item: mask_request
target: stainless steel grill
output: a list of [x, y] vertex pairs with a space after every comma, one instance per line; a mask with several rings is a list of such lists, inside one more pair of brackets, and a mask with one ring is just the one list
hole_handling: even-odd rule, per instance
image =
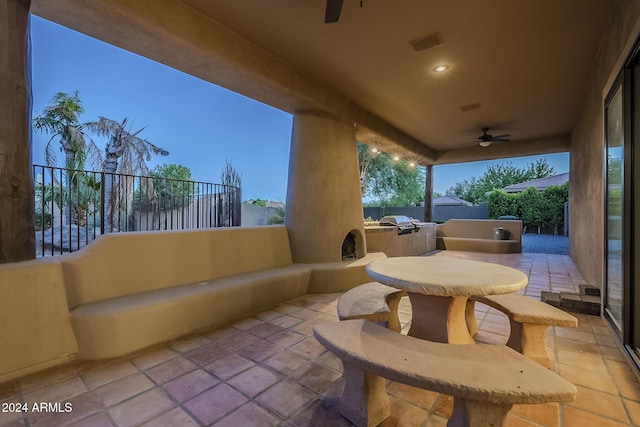
[[392, 226], [396, 226], [398, 230], [398, 235], [407, 234], [419, 231], [419, 227], [414, 220], [406, 216], [402, 215], [390, 215], [382, 217], [379, 221], [380, 225]]

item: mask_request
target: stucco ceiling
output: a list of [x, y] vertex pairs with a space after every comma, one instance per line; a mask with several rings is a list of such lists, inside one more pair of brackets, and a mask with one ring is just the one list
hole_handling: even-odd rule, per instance
[[[345, 0], [340, 20], [332, 24], [324, 24], [325, 0], [181, 0], [187, 5], [206, 15], [280, 58], [314, 79], [341, 92], [354, 103], [378, 116], [436, 151], [461, 149], [481, 134], [480, 128], [489, 127], [492, 134], [510, 134], [513, 141], [502, 145], [570, 134], [591, 73], [603, 28], [613, 2], [608, 0], [395, 0]], [[417, 53], [409, 43], [435, 33], [440, 33], [443, 44]], [[446, 72], [437, 74], [432, 69], [441, 63], [450, 67]], [[474, 104], [481, 106], [465, 112], [460, 108]]]
[[[345, 0], [338, 23], [324, 24], [325, 0], [136, 0], [103, 0], [94, 3], [83, 0], [32, 0], [32, 13], [290, 112], [315, 108], [353, 119], [358, 139], [403, 154], [409, 153], [421, 164], [439, 164], [565, 151], [569, 149], [570, 134], [589, 82], [605, 24], [617, 0]], [[485, 126], [491, 135], [511, 134], [511, 141], [483, 148], [474, 143]], [[438, 33], [443, 44], [416, 52], [410, 42]], [[449, 68], [445, 73], [435, 73], [432, 68], [445, 63]]]

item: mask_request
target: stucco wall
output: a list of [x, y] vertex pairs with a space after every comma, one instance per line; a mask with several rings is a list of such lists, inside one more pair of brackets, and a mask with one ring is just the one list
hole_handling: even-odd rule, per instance
[[38, 260], [0, 265], [0, 331], [0, 383], [36, 371], [60, 364], [67, 363], [75, 357], [78, 347], [71, 325], [66, 299], [61, 264], [56, 260], [40, 259]]
[[594, 65], [591, 83], [585, 92], [581, 107], [572, 135], [570, 153], [571, 157], [570, 180], [570, 216], [572, 223], [570, 233], [570, 254], [575, 264], [588, 284], [602, 288], [604, 246], [604, 172], [603, 168], [604, 150], [604, 93], [612, 78], [619, 70], [621, 58], [627, 55], [629, 42], [637, 36], [636, 24], [640, 15], [640, 2], [629, 0], [612, 1], [613, 6]]

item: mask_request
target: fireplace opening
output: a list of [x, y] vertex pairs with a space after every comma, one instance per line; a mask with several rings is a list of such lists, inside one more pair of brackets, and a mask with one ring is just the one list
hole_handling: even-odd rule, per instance
[[351, 232], [349, 232], [343, 241], [342, 246], [342, 260], [356, 258], [356, 239], [355, 235]]

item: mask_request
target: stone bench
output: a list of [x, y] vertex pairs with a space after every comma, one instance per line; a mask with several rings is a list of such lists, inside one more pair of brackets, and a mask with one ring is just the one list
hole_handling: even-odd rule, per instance
[[[522, 221], [498, 220], [462, 219], [451, 219], [442, 224], [438, 224], [436, 228], [436, 249], [443, 250], [455, 250], [494, 253], [520, 253], [522, 248], [521, 244], [522, 228]], [[503, 240], [495, 240], [493, 234], [493, 228], [501, 227], [505, 230], [506, 238]]]
[[552, 365], [546, 347], [546, 334], [548, 326], [576, 327], [578, 322], [575, 317], [553, 306], [519, 294], [501, 294], [503, 295], [479, 296], [472, 297], [468, 300], [466, 309], [467, 325], [472, 336], [477, 332], [477, 324], [475, 316], [475, 301], [480, 302], [500, 311], [508, 316], [510, 323], [510, 333], [507, 345], [508, 346], [540, 364], [551, 369]]
[[78, 359], [99, 359], [119, 356], [205, 328], [222, 324], [247, 316], [306, 293], [323, 292], [342, 292], [370, 280], [363, 269], [367, 263], [385, 254], [369, 254], [363, 258], [335, 263], [307, 264], [293, 262], [287, 230], [285, 226], [236, 227], [202, 230], [105, 234], [80, 251], [60, 257], [71, 323], [78, 345]]
[[317, 325], [314, 329], [314, 335], [321, 344], [343, 361], [344, 386], [339, 403], [339, 412], [357, 426], [375, 426], [390, 416], [390, 406], [385, 387], [385, 378], [420, 388], [454, 396], [454, 410], [448, 426], [502, 426], [513, 404], [536, 404], [550, 402], [567, 402], [575, 399], [577, 389], [571, 383], [505, 346], [480, 344], [474, 345], [456, 345], [431, 342], [396, 333], [366, 320], [349, 320], [341, 322]]
[[437, 237], [436, 248], [442, 250], [453, 250], [477, 252], [490, 253], [514, 253], [521, 252], [521, 242], [517, 240], [497, 240], [486, 238], [456, 237]]
[[401, 297], [406, 296], [406, 292], [377, 282], [369, 282], [356, 287], [343, 294], [338, 300], [337, 309], [339, 320], [364, 319], [378, 323], [383, 323], [385, 327], [400, 333], [401, 327], [398, 315], [398, 307]]

